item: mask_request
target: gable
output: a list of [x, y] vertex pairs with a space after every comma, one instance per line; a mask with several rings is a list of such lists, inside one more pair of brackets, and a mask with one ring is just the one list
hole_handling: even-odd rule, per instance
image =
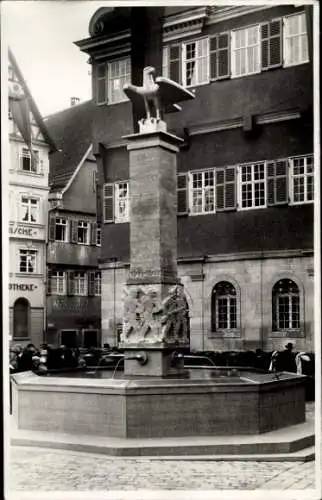
[[52, 151], [57, 151], [56, 146], [49, 133], [36, 105], [15, 59], [10, 49], [9, 50], [8, 77], [9, 116], [9, 120], [14, 121], [10, 127], [11, 133], [24, 140], [30, 149], [32, 141], [41, 142], [50, 146]]

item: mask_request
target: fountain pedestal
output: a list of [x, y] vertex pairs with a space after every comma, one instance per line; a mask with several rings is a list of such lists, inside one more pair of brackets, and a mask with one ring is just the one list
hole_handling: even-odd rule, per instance
[[125, 291], [124, 308], [124, 322], [120, 348], [124, 349], [125, 356], [124, 377], [184, 377], [183, 362], [177, 354], [183, 349], [189, 348], [189, 317], [188, 304], [184, 294], [183, 287], [177, 275], [177, 174], [176, 157], [181, 139], [164, 131], [166, 127], [164, 122], [152, 120], [139, 134], [127, 136], [129, 156], [130, 177], [130, 270]]

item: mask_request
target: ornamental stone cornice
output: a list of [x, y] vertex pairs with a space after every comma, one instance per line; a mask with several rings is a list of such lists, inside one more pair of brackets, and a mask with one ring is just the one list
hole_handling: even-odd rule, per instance
[[201, 7], [197, 8], [194, 8], [190, 10], [178, 13], [178, 14], [166, 17], [163, 23], [163, 41], [166, 42], [179, 39], [188, 36], [192, 36], [201, 33], [208, 16], [209, 8], [207, 7]]

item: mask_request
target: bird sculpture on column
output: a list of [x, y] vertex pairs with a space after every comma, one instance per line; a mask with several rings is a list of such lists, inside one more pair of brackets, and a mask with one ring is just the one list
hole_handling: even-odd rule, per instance
[[152, 122], [154, 121], [159, 122], [162, 118], [162, 114], [165, 110], [168, 112], [181, 110], [177, 103], [186, 100], [195, 98], [194, 94], [179, 84], [165, 77], [155, 77], [156, 71], [154, 67], [148, 66], [143, 69], [143, 86], [138, 86], [131, 84], [127, 84], [123, 87], [123, 91], [132, 102], [133, 103], [139, 99], [143, 99], [146, 113], [145, 121]]

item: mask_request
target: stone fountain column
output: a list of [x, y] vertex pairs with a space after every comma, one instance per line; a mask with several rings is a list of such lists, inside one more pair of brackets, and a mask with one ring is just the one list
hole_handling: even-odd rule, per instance
[[124, 308], [124, 321], [120, 347], [124, 349], [125, 356], [124, 377], [184, 377], [183, 360], [176, 356], [183, 348], [189, 348], [189, 317], [188, 304], [184, 294], [183, 287], [177, 275], [177, 155], [181, 139], [166, 132], [165, 123], [161, 120], [149, 119], [140, 122], [140, 133], [126, 137], [129, 154], [130, 186], [130, 271], [125, 289]]

